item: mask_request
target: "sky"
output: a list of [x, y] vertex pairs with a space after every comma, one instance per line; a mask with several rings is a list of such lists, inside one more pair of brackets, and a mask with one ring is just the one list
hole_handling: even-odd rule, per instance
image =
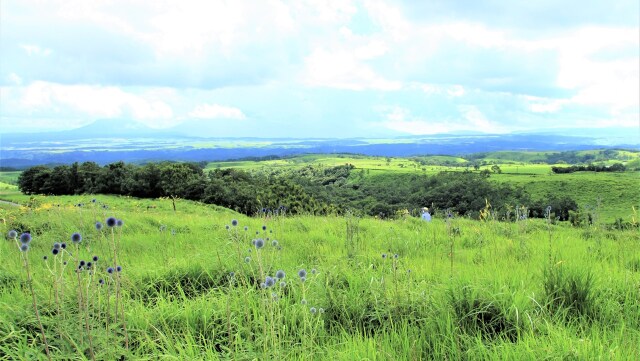
[[139, 122], [154, 128], [201, 127], [221, 136], [288, 137], [380, 137], [464, 132], [503, 133], [550, 129], [627, 128], [636, 132], [640, 127], [640, 3], [636, 0], [546, 0], [528, 1], [494, 0], [427, 1], [363, 0], [260, 0], [206, 1], [0, 0], [0, 133], [64, 130], [79, 127], [100, 119]]

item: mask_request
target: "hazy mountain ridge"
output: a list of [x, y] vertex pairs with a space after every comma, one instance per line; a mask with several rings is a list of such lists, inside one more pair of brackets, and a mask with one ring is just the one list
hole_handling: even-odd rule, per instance
[[[209, 161], [235, 159], [247, 157], [282, 156], [306, 153], [354, 153], [377, 156], [446, 155], [510, 150], [525, 151], [558, 150], [582, 150], [606, 147], [638, 149], [638, 140], [625, 143], [622, 139], [634, 139], [634, 132], [627, 132], [627, 138], [620, 136], [626, 132], [613, 129], [601, 131], [600, 136], [590, 135], [590, 130], [571, 132], [572, 136], [556, 134], [549, 131], [537, 131], [533, 133], [491, 134], [447, 134], [403, 136], [385, 139], [351, 138], [347, 139], [307, 138], [209, 137], [192, 137], [179, 134], [177, 129], [161, 130], [151, 128], [141, 123], [112, 120], [100, 120], [76, 129], [58, 132], [6, 134], [0, 135], [0, 167], [25, 167], [41, 164], [92, 161], [103, 164], [121, 160], [129, 162], [142, 162], [156, 160], [195, 161]], [[603, 144], [603, 139], [607, 140], [610, 135], [611, 144]]]

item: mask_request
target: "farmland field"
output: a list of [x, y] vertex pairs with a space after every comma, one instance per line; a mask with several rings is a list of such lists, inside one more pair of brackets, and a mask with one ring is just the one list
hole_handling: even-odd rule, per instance
[[[467, 359], [637, 359], [640, 355], [640, 237], [639, 229], [609, 230], [597, 224], [582, 228], [530, 219], [512, 223], [437, 218], [428, 223], [412, 217], [389, 220], [344, 216], [247, 217], [223, 208], [180, 200], [174, 213], [168, 199], [145, 200], [126, 197], [92, 196], [29, 197], [14, 193], [7, 197], [30, 207], [17, 207], [0, 204], [0, 232], [30, 232], [32, 238], [27, 252], [19, 251], [20, 240], [5, 239], [0, 255], [0, 359], [46, 359], [45, 346], [30, 290], [31, 285], [52, 359], [157, 359], [256, 359], [340, 360]], [[123, 226], [106, 227], [108, 216], [123, 220]], [[67, 248], [53, 256], [54, 242], [67, 242]], [[75, 231], [83, 238], [76, 246], [70, 239]], [[90, 269], [79, 264], [98, 256]], [[107, 273], [108, 268], [121, 266], [121, 272]], [[25, 271], [25, 259], [29, 265], [29, 277]]]

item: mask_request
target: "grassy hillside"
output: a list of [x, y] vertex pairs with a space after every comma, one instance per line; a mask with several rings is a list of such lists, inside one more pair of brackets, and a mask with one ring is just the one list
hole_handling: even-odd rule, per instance
[[[132, 198], [70, 197], [33, 197], [30, 209], [0, 204], [0, 232], [31, 232], [32, 238], [28, 252], [20, 252], [13, 238], [0, 243], [0, 359], [46, 359], [45, 348], [34, 309], [23, 261], [28, 259], [38, 310], [53, 359], [120, 359], [152, 359], [162, 354], [167, 359], [294, 359], [298, 360], [509, 359], [634, 359], [640, 355], [640, 234], [636, 231], [609, 231], [596, 227], [577, 229], [533, 219], [515, 223], [480, 222], [461, 219], [434, 219], [430, 224], [411, 217], [387, 222], [371, 218], [301, 216], [297, 217], [249, 218], [219, 207], [181, 201], [173, 213], [170, 200], [141, 200]], [[94, 223], [112, 216], [124, 221], [122, 227], [96, 229]], [[261, 286], [280, 269], [287, 275], [270, 287]], [[81, 260], [89, 261], [95, 254], [100, 259], [90, 268], [75, 272]], [[54, 257], [51, 250], [54, 242], [67, 242], [67, 249]], [[75, 231], [83, 236], [77, 247], [69, 239]], [[264, 247], [258, 248], [251, 242], [258, 237], [265, 241]], [[14, 199], [25, 203], [30, 197], [13, 194]], [[107, 268], [121, 266], [122, 272], [107, 273]], [[303, 283], [297, 272], [307, 270]]]

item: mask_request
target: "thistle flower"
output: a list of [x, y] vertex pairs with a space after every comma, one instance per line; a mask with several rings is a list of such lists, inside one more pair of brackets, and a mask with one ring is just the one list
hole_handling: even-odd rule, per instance
[[96, 199], [95, 198], [91, 200], [92, 203], [96, 203]]
[[59, 250], [61, 248], [61, 244], [57, 242], [56, 241], [53, 245], [53, 249]]
[[15, 230], [11, 230], [7, 233], [7, 237], [11, 239], [13, 239], [17, 238], [18, 234], [17, 233]]
[[112, 274], [114, 272], [114, 268], [112, 267], [108, 267], [106, 271], [108, 272], [106, 273]]
[[29, 249], [29, 245], [25, 243], [20, 246], [20, 250], [23, 252], [27, 252]]
[[90, 269], [92, 266], [93, 265], [92, 262], [87, 262], [86, 265], [87, 269]]
[[27, 244], [31, 242], [32, 238], [30, 234], [31, 233], [22, 233], [20, 236], [20, 240], [22, 244]]
[[79, 263], [80, 268], [81, 267], [85, 266], [86, 262], [83, 260], [82, 259]]
[[107, 226], [111, 228], [116, 226], [117, 222], [117, 219], [113, 217], [108, 217], [110, 218], [107, 218], [106, 222], [105, 222]]
[[43, 260], [45, 261], [49, 258], [46, 256], [47, 255], [43, 256]]
[[71, 237], [71, 241], [75, 244], [81, 243], [82, 237], [79, 233], [75, 232], [77, 233], [73, 233]]
[[97, 262], [99, 258], [97, 258], [99, 257], [94, 255], [92, 259], [94, 262]]
[[248, 257], [245, 257], [244, 261], [246, 262], [244, 263], [249, 263], [251, 261], [251, 257], [247, 256]]
[[263, 231], [266, 231], [267, 228], [266, 225], [263, 225], [262, 228]]
[[117, 272], [121, 272], [122, 271], [122, 267], [118, 265], [117, 267], [116, 265], [116, 270]]
[[300, 269], [298, 272], [298, 276], [301, 278], [305, 278], [307, 275], [307, 273], [305, 269]]
[[272, 277], [268, 276], [265, 279], [265, 285], [268, 287], [272, 287], [275, 283], [274, 279]]
[[317, 310], [315, 307], [311, 307], [310, 309], [310, 313], [312, 314], [316, 314]]
[[229, 274], [229, 276], [233, 278], [234, 276], [235, 278], [235, 272], [231, 271]]
[[285, 281], [281, 281], [279, 285], [280, 285], [281, 288], [284, 288], [286, 286], [286, 282]]
[[116, 222], [116, 226], [118, 227], [122, 227], [124, 223], [123, 220], [119, 219], [117, 219]]
[[101, 285], [103, 285], [105, 283], [104, 279], [99, 279], [98, 283]]
[[299, 302], [301, 302], [301, 304], [305, 305], [307, 303], [306, 299], [303, 299]]
[[245, 226], [244, 229], [244, 231], [248, 231], [248, 226]]
[[315, 275], [316, 273], [317, 275], [317, 271], [314, 267], [311, 271], [311, 273]]
[[383, 259], [386, 259], [387, 258], [387, 254], [385, 253], [383, 253], [382, 256]]
[[304, 283], [306, 281], [306, 277], [300, 277], [300, 281]]
[[325, 310], [323, 309], [325, 308], [319, 308], [318, 310], [320, 314], [323, 314]]
[[264, 240], [260, 238], [259, 238], [255, 240], [255, 244], [254, 244], [257, 249], [260, 249], [264, 247]]
[[275, 277], [278, 279], [284, 279], [285, 277], [285, 272], [283, 270], [279, 270], [275, 273]]
[[396, 253], [395, 255], [394, 253], [394, 258], [397, 259], [398, 259], [399, 255]]
[[225, 225], [226, 230], [229, 230], [230, 228], [230, 226], [229, 225]]
[[267, 287], [265, 282], [262, 282], [260, 285], [261, 288], [264, 289]]
[[98, 221], [98, 222], [95, 223], [95, 229], [99, 231], [103, 228], [103, 224], [102, 223]]
[[278, 242], [277, 240], [273, 240], [271, 243], [273, 247], [277, 247], [278, 246]]
[[52, 251], [51, 251], [54, 256], [58, 254], [59, 253], [59, 249], [53, 248]]
[[231, 225], [235, 227], [236, 226], [238, 225], [238, 221], [237, 219], [233, 219], [232, 218]]
[[66, 243], [62, 242], [64, 243], [61, 243], [60, 247], [63, 249], [66, 249], [67, 246]]

